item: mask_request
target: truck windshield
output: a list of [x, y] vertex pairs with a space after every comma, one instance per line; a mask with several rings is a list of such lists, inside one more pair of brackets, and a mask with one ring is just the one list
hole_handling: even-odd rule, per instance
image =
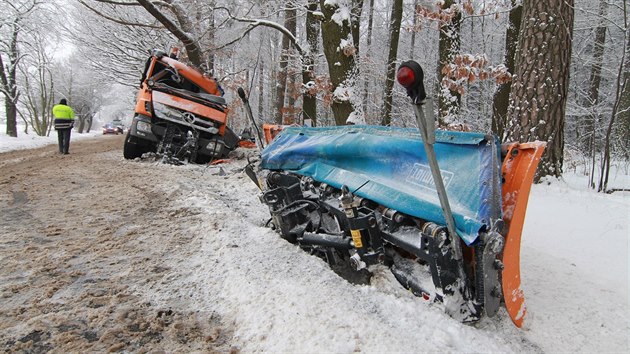
[[156, 82], [170, 87], [176, 89], [180, 89], [192, 92], [193, 93], [203, 93], [207, 94], [207, 92], [183, 76], [178, 74], [175, 69], [165, 65], [158, 61], [156, 64], [151, 76], [151, 78], [154, 78]]

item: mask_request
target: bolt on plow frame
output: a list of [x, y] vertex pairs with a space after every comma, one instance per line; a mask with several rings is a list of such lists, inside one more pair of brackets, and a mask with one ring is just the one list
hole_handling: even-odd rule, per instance
[[463, 322], [474, 322], [485, 316], [493, 317], [503, 304], [514, 324], [520, 328], [526, 311], [523, 293], [520, 287], [520, 241], [530, 189], [537, 166], [545, 146], [543, 142], [501, 144], [495, 136], [484, 133], [436, 131], [431, 107], [423, 86], [423, 73], [419, 64], [412, 61], [401, 64], [397, 76], [398, 82], [406, 88], [413, 105], [419, 129], [376, 126], [290, 127], [264, 129], [268, 141], [258, 161], [249, 165], [245, 171], [261, 190], [260, 200], [269, 207], [272, 225], [284, 239], [325, 260], [333, 267], [347, 265], [358, 272], [365, 272], [371, 265], [382, 264], [388, 266], [397, 280], [414, 294], [429, 302], [440, 303], [448, 314]]

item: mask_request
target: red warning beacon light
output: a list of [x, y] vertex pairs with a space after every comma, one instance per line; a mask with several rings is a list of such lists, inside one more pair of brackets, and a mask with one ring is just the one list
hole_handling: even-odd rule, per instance
[[413, 85], [415, 81], [415, 75], [414, 71], [410, 68], [406, 66], [401, 66], [398, 71], [397, 76], [397, 80], [403, 87], [407, 88], [413, 86]]
[[426, 98], [426, 94], [423, 82], [424, 75], [421, 67], [416, 61], [406, 61], [401, 64], [397, 73], [397, 80], [407, 91], [407, 93], [415, 103], [418, 103]]

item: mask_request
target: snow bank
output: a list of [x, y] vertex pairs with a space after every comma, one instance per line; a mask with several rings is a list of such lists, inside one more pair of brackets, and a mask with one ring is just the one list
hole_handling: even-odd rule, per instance
[[263, 226], [270, 214], [257, 198], [258, 191], [237, 166], [224, 166], [227, 177], [203, 177], [203, 183], [191, 185], [189, 193], [183, 193], [179, 207], [194, 207], [207, 217], [204, 223], [194, 226], [194, 230], [207, 230], [200, 250], [186, 266], [193, 270], [188, 276], [176, 279], [170, 295], [156, 294], [154, 301], [167, 303], [172, 298], [187, 298], [201, 311], [217, 311], [222, 318], [231, 320], [236, 326], [235, 338], [245, 352], [425, 352], [624, 352], [628, 350], [628, 246], [630, 201], [623, 195], [602, 195], [562, 181], [533, 186], [523, 238], [522, 267], [523, 284], [528, 310], [524, 329], [514, 327], [503, 309], [493, 319], [485, 319], [474, 325], [462, 324], [446, 315], [439, 306], [426, 304], [403, 289], [385, 268], [377, 268], [371, 285], [352, 285], [339, 277], [320, 259], [309, 255], [283, 240], [274, 232]]
[[[51, 131], [49, 136], [39, 136], [34, 132], [32, 131], [28, 134], [24, 134], [24, 128], [18, 125], [18, 137], [11, 137], [6, 134], [6, 124], [0, 124], [0, 153], [15, 150], [19, 150], [35, 148], [58, 143], [57, 132], [53, 129]], [[71, 142], [77, 140], [92, 138], [103, 134], [100, 128], [90, 130], [90, 133], [84, 133], [80, 134], [75, 130], [72, 131], [71, 138]]]

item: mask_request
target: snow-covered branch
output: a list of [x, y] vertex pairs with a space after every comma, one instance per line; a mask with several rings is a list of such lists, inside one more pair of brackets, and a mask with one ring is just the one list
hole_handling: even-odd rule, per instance
[[113, 5], [130, 6], [140, 6], [140, 4], [135, 1], [124, 1], [106, 0], [93, 0], [101, 3], [105, 3]]
[[248, 28], [240, 37], [225, 44], [218, 47], [220, 48], [225, 47], [232, 44], [245, 37], [245, 35], [255, 28], [261, 26], [276, 29], [274, 30], [280, 31], [283, 35], [287, 37], [301, 56], [305, 56], [306, 52], [299, 44], [296, 38], [288, 29], [281, 25], [272, 21], [260, 19], [241, 18], [232, 15], [229, 9], [222, 7], [218, 7], [214, 10], [223, 10], [228, 13], [229, 18], [235, 21], [240, 22], [249, 23]]
[[123, 25], [128, 26], [145, 27], [157, 29], [158, 28], [163, 28], [159, 26], [134, 22], [125, 21], [118, 18], [115, 18], [104, 13], [87, 4], [84, 0], [78, 0], [79, 3], [93, 12], [99, 16], [113, 22]]

